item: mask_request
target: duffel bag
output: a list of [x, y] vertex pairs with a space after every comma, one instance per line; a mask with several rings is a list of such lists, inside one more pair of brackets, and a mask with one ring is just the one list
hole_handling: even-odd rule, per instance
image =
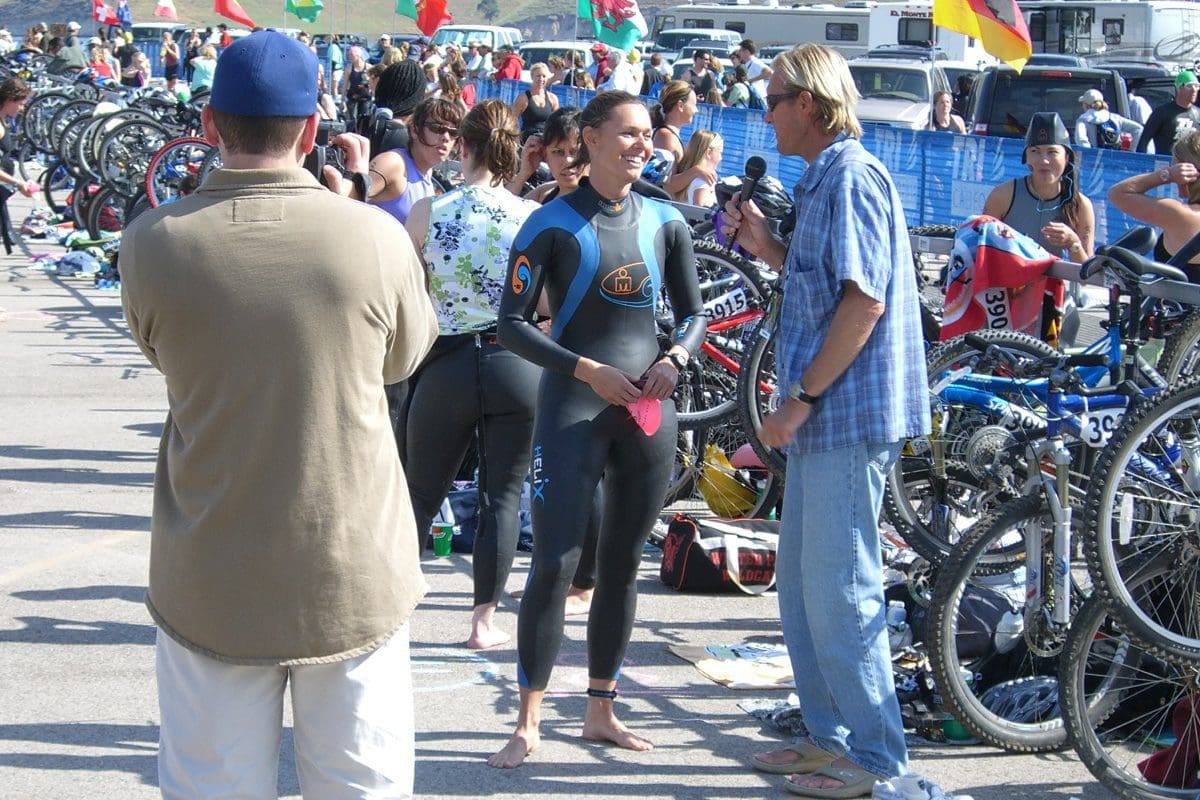
[[670, 523], [664, 542], [660, 577], [663, 583], [678, 591], [707, 592], [728, 591], [735, 588], [752, 595], [763, 594], [775, 584], [775, 561], [778, 544], [778, 522], [773, 520], [734, 520], [699, 518], [680, 514]]

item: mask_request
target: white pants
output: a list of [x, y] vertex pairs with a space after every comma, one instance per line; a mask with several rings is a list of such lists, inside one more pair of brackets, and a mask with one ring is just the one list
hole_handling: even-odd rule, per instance
[[161, 631], [157, 633], [156, 666], [161, 722], [158, 764], [161, 793], [168, 800], [187, 798], [254, 800], [277, 797], [277, 776], [282, 729], [285, 687], [290, 679], [297, 769], [303, 797], [330, 800], [412, 798], [415, 754], [413, 697], [409, 653], [408, 625], [372, 653], [336, 663], [290, 667], [231, 665], [187, 650]]

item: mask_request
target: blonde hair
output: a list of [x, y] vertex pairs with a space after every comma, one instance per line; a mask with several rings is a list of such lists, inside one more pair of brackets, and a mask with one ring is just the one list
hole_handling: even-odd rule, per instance
[[535, 74], [541, 74], [548, 78], [550, 73], [550, 71], [546, 64], [540, 62], [534, 64], [529, 71], [532, 78]]
[[[1182, 135], [1174, 144], [1172, 150], [1172, 155], [1175, 161], [1182, 163], [1190, 163], [1200, 168], [1200, 130], [1194, 129]], [[1188, 203], [1200, 203], [1200, 180], [1189, 185], [1188, 190]]]
[[215, 47], [209, 44], [207, 44], [202, 47], [200, 53], [203, 58], [217, 59], [217, 55]]
[[392, 64], [401, 62], [405, 59], [405, 55], [397, 48], [389, 46], [383, 50], [379, 63], [386, 67]]
[[789, 92], [809, 91], [817, 108], [815, 121], [826, 136], [844, 132], [854, 138], [861, 138], [864, 132], [853, 110], [860, 97], [845, 60], [839, 53], [823, 45], [807, 44], [779, 54], [773, 61], [772, 69], [781, 76]]
[[[702, 129], [694, 132], [674, 169], [674, 174], [680, 174], [700, 163], [706, 154], [716, 147], [723, 146], [723, 140], [719, 133], [709, 130]], [[688, 202], [689, 186], [674, 195], [675, 200]]]

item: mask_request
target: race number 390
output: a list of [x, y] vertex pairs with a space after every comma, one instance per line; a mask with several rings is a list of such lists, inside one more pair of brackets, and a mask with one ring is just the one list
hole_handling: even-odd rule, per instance
[[1012, 329], [1007, 290], [1002, 289], [992, 289], [984, 292], [982, 298], [988, 321], [988, 328], [993, 329]]

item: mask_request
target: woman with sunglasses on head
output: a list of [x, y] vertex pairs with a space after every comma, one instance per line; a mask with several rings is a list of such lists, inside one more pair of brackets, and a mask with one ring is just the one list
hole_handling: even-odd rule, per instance
[[517, 128], [513, 113], [500, 100], [485, 100], [469, 111], [461, 123], [464, 185], [448, 193], [416, 202], [405, 224], [426, 267], [440, 333], [411, 393], [407, 418], [408, 484], [418, 533], [428, 532], [477, 431], [479, 443], [479, 519], [473, 554], [474, 606], [468, 648], [482, 649], [507, 643], [511, 637], [494, 626], [494, 615], [513, 563], [519, 531], [518, 512], [523, 482], [528, 471], [536, 389], [541, 370], [495, 343], [497, 309], [507, 275], [509, 249], [518, 230], [538, 204], [514, 196], [502, 184], [517, 169]]
[[[703, 340], [706, 330], [689, 228], [674, 207], [630, 192], [653, 150], [650, 117], [640, 99], [622, 91], [598, 93], [582, 111], [579, 162], [589, 164], [589, 175], [576, 190], [534, 211], [515, 240], [499, 316], [499, 337], [502, 345], [543, 368], [534, 427], [532, 470], [534, 542], [533, 563], [518, 618], [519, 711], [516, 732], [488, 764], [498, 768], [516, 768], [539, 745], [540, 708], [562, 637], [565, 598], [583, 546], [592, 499], [603, 475], [605, 500], [597, 548], [598, 577], [588, 627], [589, 690], [582, 737], [641, 751], [653, 746], [617, 721], [613, 709], [617, 676], [633, 628], [637, 576], [643, 545], [660, 509], [674, 457], [676, 438], [675, 410], [670, 398], [680, 373]], [[665, 285], [676, 321], [665, 352], [659, 348], [654, 303]], [[535, 312], [544, 291], [552, 320], [550, 337], [536, 326]]]
[[[454, 98], [426, 98], [416, 106], [408, 127], [409, 137], [407, 146], [393, 149], [378, 155], [371, 162], [372, 187], [370, 201], [394, 216], [400, 223], [405, 223], [413, 206], [418, 200], [437, 194], [432, 174], [433, 168], [448, 159], [459, 138], [459, 127], [464, 115], [462, 104]], [[407, 61], [387, 68], [392, 69], [402, 68]]]

